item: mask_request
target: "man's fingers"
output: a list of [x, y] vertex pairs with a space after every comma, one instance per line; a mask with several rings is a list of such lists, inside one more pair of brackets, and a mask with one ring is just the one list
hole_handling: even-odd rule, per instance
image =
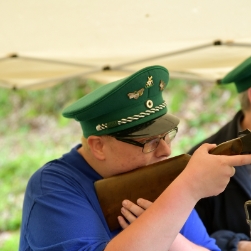
[[119, 223], [122, 228], [123, 229], [124, 229], [129, 226], [129, 225], [122, 216], [118, 216], [118, 218], [117, 218]]
[[200, 146], [200, 149], [206, 151], [204, 152], [208, 152], [216, 147], [218, 145], [214, 144], [204, 143], [204, 144]]
[[153, 203], [149, 201], [141, 198], [140, 197], [137, 201], [137, 203], [141, 208], [146, 209], [149, 207], [151, 207], [149, 206]]
[[251, 164], [251, 154], [246, 154], [248, 155], [232, 155], [234, 156], [221, 155], [221, 158], [223, 158], [223, 160], [231, 166], [239, 166]]
[[233, 173], [231, 177], [235, 175], [235, 171], [236, 171], [234, 167], [232, 166], [231, 166]]
[[[227, 155], [219, 155], [217, 156], [221, 156], [222, 160], [230, 166], [240, 166], [244, 165], [251, 164], [251, 154], [246, 154], [244, 155], [233, 155], [231, 156]], [[216, 144], [212, 144], [204, 143], [205, 144], [201, 145], [200, 150], [208, 152], [213, 149], [217, 146]], [[223, 156], [224, 156], [226, 157], [224, 158]]]
[[124, 200], [122, 203], [122, 206], [126, 209], [133, 214], [138, 217], [140, 215], [144, 212], [144, 209], [139, 206], [128, 200]]
[[138, 199], [137, 201], [138, 205], [128, 200], [124, 200], [122, 203], [121, 214], [124, 216], [118, 216], [118, 221], [121, 227], [124, 229], [129, 225], [128, 222], [131, 223], [136, 220], [136, 218], [140, 216], [145, 210], [147, 208], [153, 203], [149, 201], [144, 199]]
[[[222, 158], [222, 162], [225, 163], [226, 163], [230, 166], [240, 166], [244, 165], [251, 164], [251, 154], [238, 155], [234, 155], [230, 156], [231, 155], [226, 155], [222, 154], [224, 155], [217, 155], [220, 156]], [[208, 152], [213, 149], [217, 146], [216, 144], [212, 144], [204, 143], [205, 144], [201, 145], [200, 150]]]
[[135, 222], [136, 216], [127, 209], [123, 207], [121, 209], [122, 216], [123, 215], [128, 222], [132, 223], [134, 220]]

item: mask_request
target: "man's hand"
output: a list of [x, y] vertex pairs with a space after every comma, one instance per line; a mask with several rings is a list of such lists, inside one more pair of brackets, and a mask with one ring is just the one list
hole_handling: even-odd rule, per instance
[[[149, 201], [141, 198], [137, 200], [137, 205], [132, 202], [128, 200], [123, 200], [122, 205], [121, 212], [124, 217], [120, 216], [119, 215], [118, 220], [122, 228], [124, 229], [130, 225], [126, 222], [126, 220], [130, 223], [131, 223], [136, 220], [136, 218], [140, 216], [145, 210], [151, 206], [152, 202]], [[194, 250], [199, 251], [209, 251], [209, 250], [203, 247], [197, 245], [193, 243], [186, 238], [182, 235], [178, 234], [171, 246], [169, 250], [170, 251], [175, 251], [186, 250], [190, 251]], [[246, 251], [246, 249], [240, 249], [242, 250], [237, 250], [240, 251]]]
[[236, 155], [232, 156], [222, 155], [215, 155], [207, 153], [217, 145], [207, 143], [202, 145], [195, 151], [183, 172], [179, 175], [183, 180], [184, 186], [190, 189], [190, 193], [194, 198], [196, 202], [200, 199], [206, 197], [218, 195], [219, 193], [223, 192], [231, 177], [235, 174], [235, 170], [232, 166], [239, 166], [251, 163], [251, 155]]
[[251, 249], [251, 241], [240, 241], [238, 244], [237, 251], [250, 251]]
[[121, 212], [124, 217], [120, 216], [118, 216], [118, 220], [121, 227], [124, 229], [129, 225], [128, 222], [131, 223], [145, 211], [145, 210], [153, 203], [149, 201], [141, 198], [140, 197], [137, 201], [137, 205], [132, 202], [128, 200], [124, 200], [122, 203], [122, 205]]

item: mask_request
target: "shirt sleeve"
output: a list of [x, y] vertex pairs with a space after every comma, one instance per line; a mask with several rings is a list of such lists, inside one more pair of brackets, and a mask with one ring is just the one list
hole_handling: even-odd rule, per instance
[[191, 213], [183, 227], [180, 232], [181, 234], [192, 242], [200, 246], [202, 246], [212, 251], [220, 251], [220, 249], [217, 245], [215, 239], [210, 237], [208, 234], [206, 229], [198, 215], [195, 209], [191, 212]]

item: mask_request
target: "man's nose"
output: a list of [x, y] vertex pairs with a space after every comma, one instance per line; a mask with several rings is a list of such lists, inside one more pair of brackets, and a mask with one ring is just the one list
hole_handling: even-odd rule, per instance
[[155, 151], [156, 155], [156, 157], [169, 157], [171, 154], [171, 146], [170, 142], [168, 145], [163, 139], [161, 139], [158, 146]]

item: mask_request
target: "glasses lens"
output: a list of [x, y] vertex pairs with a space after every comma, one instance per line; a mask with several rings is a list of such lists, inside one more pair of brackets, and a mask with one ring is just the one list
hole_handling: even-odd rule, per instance
[[165, 135], [164, 138], [164, 139], [167, 144], [171, 143], [171, 142], [175, 137], [177, 133], [177, 131], [178, 130], [174, 129], [172, 130]]
[[160, 138], [156, 138], [152, 140], [145, 143], [143, 148], [143, 152], [146, 153], [152, 152], [153, 151], [157, 148], [160, 140]]
[[161, 139], [164, 139], [167, 144], [170, 144], [171, 142], [175, 137], [177, 133], [177, 128], [174, 129], [168, 132], [162, 136], [160, 136], [149, 141], [144, 144], [143, 151], [144, 153], [148, 153], [154, 151], [158, 146]]

